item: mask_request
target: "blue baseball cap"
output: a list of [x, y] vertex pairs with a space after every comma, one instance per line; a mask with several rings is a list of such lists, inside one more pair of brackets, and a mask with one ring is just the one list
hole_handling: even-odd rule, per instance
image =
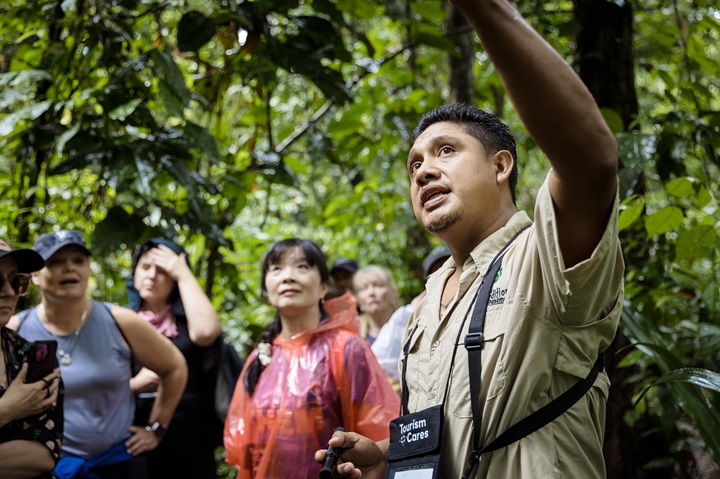
[[59, 250], [64, 247], [70, 245], [75, 245], [79, 247], [89, 256], [92, 254], [86, 245], [83, 233], [75, 230], [61, 230], [59, 231], [45, 234], [39, 237], [36, 241], [33, 249], [46, 261]]

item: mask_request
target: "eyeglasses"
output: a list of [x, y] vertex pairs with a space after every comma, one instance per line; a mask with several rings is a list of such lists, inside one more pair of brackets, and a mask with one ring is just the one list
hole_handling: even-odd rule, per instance
[[45, 235], [39, 238], [39, 242], [45, 247], [49, 248], [61, 242], [69, 241], [81, 244], [85, 244], [84, 237], [81, 232], [73, 230], [62, 230], [57, 232]]
[[9, 283], [16, 295], [22, 296], [26, 294], [29, 286], [30, 282], [31, 275], [27, 273], [15, 273], [7, 277], [0, 274], [0, 292], [4, 289], [6, 283]]

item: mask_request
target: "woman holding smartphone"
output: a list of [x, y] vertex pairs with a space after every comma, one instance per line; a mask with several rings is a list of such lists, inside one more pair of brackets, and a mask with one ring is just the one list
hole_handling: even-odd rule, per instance
[[[33, 274], [33, 281], [41, 293], [41, 305], [19, 314], [9, 324], [29, 340], [57, 340], [60, 368], [65, 388], [64, 409], [65, 426], [60, 460], [54, 472], [61, 479], [87, 476], [87, 470], [101, 479], [131, 479], [130, 457], [154, 449], [163, 437], [186, 384], [187, 368], [181, 354], [167, 338], [157, 334], [150, 324], [128, 309], [95, 301], [86, 295], [90, 273], [90, 255], [81, 232], [64, 230], [39, 236], [33, 248], [45, 259], [45, 267]], [[134, 399], [129, 383], [133, 359], [159, 376], [158, 395], [146, 426], [132, 426]]]
[[31, 344], [6, 327], [14, 311], [20, 296], [26, 293], [30, 283], [30, 273], [42, 268], [45, 262], [35, 251], [27, 249], [12, 250], [6, 242], [0, 240], [0, 437], [0, 477], [7, 479], [53, 478], [52, 471], [59, 457], [63, 425], [59, 372], [57, 368], [37, 381], [26, 384], [29, 363], [33, 361]]

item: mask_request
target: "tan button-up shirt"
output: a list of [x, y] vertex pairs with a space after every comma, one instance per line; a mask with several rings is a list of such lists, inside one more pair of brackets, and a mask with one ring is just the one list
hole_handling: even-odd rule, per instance
[[[615, 335], [622, 306], [624, 265], [618, 239], [616, 202], [602, 238], [590, 258], [570, 268], [564, 266], [557, 239], [554, 209], [546, 180], [538, 193], [534, 224], [518, 236], [509, 247], [494, 283], [486, 317], [482, 358], [480, 443], [484, 446], [511, 426], [557, 397], [587, 375], [600, 352], [606, 349]], [[470, 320], [466, 321], [457, 345], [458, 331], [485, 273], [496, 254], [514, 235], [531, 222], [526, 213], [518, 211], [506, 225], [478, 245], [464, 264], [458, 292], [443, 315], [439, 313], [443, 286], [455, 269], [452, 257], [428, 279], [426, 295], [409, 324], [407, 334], [417, 326], [410, 343], [407, 370], [410, 413], [442, 403], [448, 379], [451, 386], [446, 400], [440, 479], [460, 478], [472, 448], [473, 429], [467, 361], [464, 339]], [[603, 371], [589, 392], [568, 411], [548, 425], [506, 448], [482, 456], [474, 478], [605, 478], [602, 450], [606, 402], [610, 382]], [[451, 372], [451, 359], [456, 346], [457, 355]]]

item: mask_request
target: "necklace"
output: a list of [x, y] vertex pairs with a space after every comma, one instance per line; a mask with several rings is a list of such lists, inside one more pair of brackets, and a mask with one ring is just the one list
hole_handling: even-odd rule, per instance
[[82, 314], [78, 328], [74, 332], [71, 340], [71, 344], [66, 351], [61, 348], [58, 348], [58, 354], [60, 357], [60, 364], [64, 366], [69, 366], [72, 362], [72, 353], [74, 349], [80, 332], [84, 324], [88, 311], [88, 309], [85, 309]]

